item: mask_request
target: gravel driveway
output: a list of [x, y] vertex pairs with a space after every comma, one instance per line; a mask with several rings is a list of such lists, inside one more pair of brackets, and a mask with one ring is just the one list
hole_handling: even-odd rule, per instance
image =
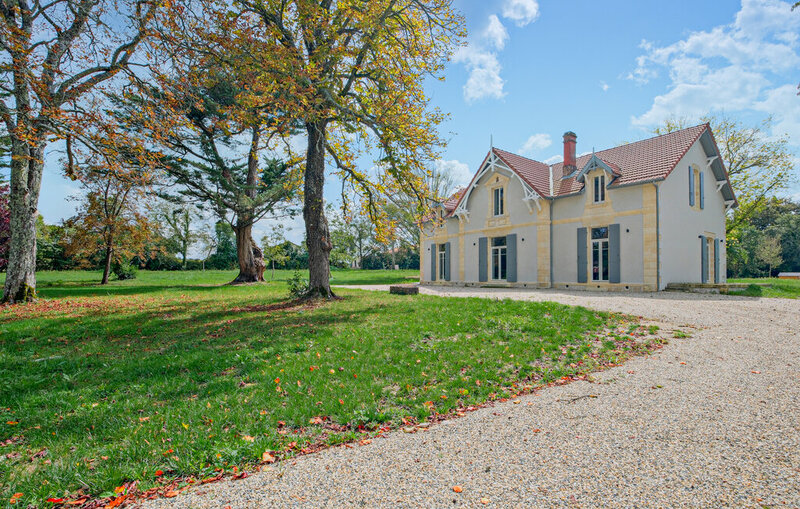
[[637, 315], [661, 323], [665, 332], [678, 325], [692, 332], [692, 337], [671, 339], [669, 345], [652, 356], [636, 358], [619, 367], [598, 374], [596, 382], [575, 382], [474, 412], [415, 434], [395, 433], [366, 445], [331, 449], [283, 463], [245, 479], [203, 486], [173, 499], [150, 501], [145, 507], [224, 508], [301, 507], [800, 507], [800, 301], [670, 293], [646, 294], [608, 294], [546, 290], [511, 290], [432, 287], [421, 289], [426, 294], [555, 301]]

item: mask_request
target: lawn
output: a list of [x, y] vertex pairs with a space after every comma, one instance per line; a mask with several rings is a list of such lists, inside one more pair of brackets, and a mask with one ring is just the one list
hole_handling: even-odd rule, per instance
[[[280, 459], [448, 414], [622, 360], [658, 343], [652, 332], [625, 317], [549, 303], [407, 296], [339, 289], [340, 300], [313, 306], [287, 301], [284, 281], [248, 286], [219, 286], [233, 277], [231, 272], [139, 273], [139, 278], [102, 287], [91, 284], [96, 273], [41, 273], [41, 300], [35, 304], [0, 308], [0, 498], [4, 503], [20, 493], [16, 506], [51, 507], [45, 499], [123, 496], [122, 489], [139, 492], [156, 487], [171, 491], [204, 478], [255, 468], [263, 460]], [[399, 275], [350, 271], [334, 275], [335, 282], [388, 282]]]
[[800, 280], [795, 280], [772, 278], [754, 278], [750, 279], [729, 279], [728, 282], [733, 283], [749, 283], [751, 286], [744, 290], [736, 292], [730, 292], [731, 295], [740, 295], [758, 297], [785, 298], [795, 299], [800, 298]]

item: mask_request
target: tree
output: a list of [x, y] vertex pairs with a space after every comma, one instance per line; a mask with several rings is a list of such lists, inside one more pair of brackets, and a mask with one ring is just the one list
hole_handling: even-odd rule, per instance
[[262, 238], [262, 243], [265, 260], [269, 260], [271, 268], [271, 279], [274, 280], [276, 262], [280, 266], [290, 259], [284, 248], [286, 241], [284, 234], [284, 228], [282, 224], [274, 224], [268, 232]]
[[119, 174], [111, 168], [90, 164], [82, 171], [81, 180], [86, 193], [77, 215], [65, 222], [73, 233], [67, 245], [66, 255], [86, 261], [101, 251], [103, 272], [101, 284], [107, 284], [113, 263], [128, 265], [132, 257], [138, 255], [141, 259], [152, 230], [150, 223], [140, 209], [145, 196], [147, 182], [136, 179], [133, 173]]
[[[425, 77], [438, 75], [454, 49], [464, 38], [463, 20], [453, 9], [452, 0], [383, 0], [340, 2], [328, 0], [293, 0], [281, 1], [237, 0], [223, 16], [231, 25], [226, 38], [218, 43], [247, 49], [242, 64], [259, 71], [252, 86], [263, 90], [262, 98], [282, 113], [275, 119], [283, 125], [302, 124], [307, 137], [306, 159], [303, 177], [303, 213], [309, 257], [309, 297], [331, 298], [329, 256], [332, 246], [323, 198], [327, 157], [334, 163], [336, 173], [357, 193], [365, 197], [372, 219], [382, 219], [376, 201], [387, 185], [408, 190], [422, 199], [428, 193], [420, 176], [427, 164], [437, 159], [444, 140], [438, 136], [437, 127], [445, 115], [429, 107], [423, 88]], [[354, 164], [358, 156], [374, 149], [378, 151], [377, 172], [359, 171]], [[379, 182], [376, 173], [388, 176], [388, 181]]]
[[197, 209], [190, 204], [182, 203], [173, 203], [169, 201], [164, 201], [155, 208], [156, 218], [162, 225], [166, 237], [174, 247], [173, 253], [177, 251], [181, 256], [181, 265], [184, 270], [186, 268], [187, 256], [190, 247], [198, 241], [198, 234], [193, 227], [193, 223], [201, 217]]
[[767, 277], [771, 277], [773, 267], [781, 264], [783, 260], [781, 254], [781, 247], [779, 240], [776, 236], [769, 235], [762, 239], [757, 251], [757, 259], [768, 266]]
[[0, 88], [6, 97], [0, 97], [0, 119], [11, 146], [10, 241], [8, 266], [3, 298], [7, 302], [20, 302], [35, 299], [35, 273], [36, 247], [35, 225], [44, 163], [45, 148], [53, 139], [66, 138], [68, 146], [74, 133], [83, 131], [78, 125], [85, 117], [73, 114], [81, 101], [89, 101], [89, 92], [128, 68], [155, 12], [156, 6], [143, 0], [58, 0], [30, 3], [26, 0], [7, 0], [0, 5]]
[[234, 268], [237, 264], [237, 245], [232, 227], [227, 221], [218, 221], [215, 225], [215, 230], [214, 253], [207, 259], [207, 265], [213, 269], [217, 269], [228, 270]]
[[[417, 207], [417, 198], [411, 193], [401, 189], [398, 192], [387, 194], [385, 204], [386, 215], [396, 227], [395, 236], [400, 242], [402, 247], [408, 248], [419, 253], [420, 223], [420, 217]], [[429, 198], [431, 202], [442, 202], [449, 198], [456, 190], [453, 176], [442, 167], [437, 166], [421, 177], [426, 179], [429, 192]], [[429, 208], [425, 207], [426, 213]]]
[[161, 159], [160, 164], [171, 184], [177, 188], [180, 198], [209, 206], [217, 216], [229, 222], [235, 235], [239, 273], [233, 283], [263, 281], [263, 255], [252, 239], [252, 225], [266, 215], [293, 214], [289, 206], [298, 186], [296, 166], [300, 159], [279, 160], [269, 145], [274, 133], [272, 115], [253, 106], [248, 84], [253, 78], [249, 71], [218, 66], [196, 55], [154, 75], [158, 84], [141, 86], [138, 95], [130, 94], [117, 101], [119, 106], [118, 115], [131, 131], [150, 140]]
[[354, 265], [359, 268], [363, 268], [363, 261], [369, 246], [373, 243], [375, 227], [367, 216], [360, 214], [352, 216], [346, 216], [344, 212], [338, 213], [328, 212], [332, 217], [330, 233], [332, 248], [331, 255], [336, 261]]
[[10, 189], [8, 185], [0, 185], [0, 270], [5, 270], [8, 264], [8, 256], [10, 240], [10, 219], [9, 196]]
[[[784, 135], [773, 139], [767, 135], [772, 125], [771, 117], [764, 119], [760, 125], [749, 127], [738, 121], [726, 116], [717, 117], [709, 115], [701, 120], [710, 123], [727, 170], [733, 188], [739, 202], [739, 206], [728, 220], [728, 232], [733, 232], [747, 223], [752, 216], [777, 192], [787, 189], [793, 177], [794, 168], [793, 155], [788, 148], [788, 137]], [[688, 122], [685, 118], [666, 119], [663, 125], [654, 130], [654, 134], [662, 134], [680, 129], [686, 126]]]

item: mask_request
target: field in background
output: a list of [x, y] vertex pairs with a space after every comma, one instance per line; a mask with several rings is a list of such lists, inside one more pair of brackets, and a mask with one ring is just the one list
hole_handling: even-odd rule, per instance
[[749, 279], [729, 279], [728, 282], [733, 283], [747, 283], [752, 285], [745, 290], [737, 292], [731, 292], [732, 295], [740, 295], [757, 297], [786, 298], [795, 299], [800, 298], [800, 280], [795, 280], [772, 278], [753, 278]]

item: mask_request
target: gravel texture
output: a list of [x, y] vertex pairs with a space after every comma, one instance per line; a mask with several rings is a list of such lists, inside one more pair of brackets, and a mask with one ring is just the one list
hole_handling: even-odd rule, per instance
[[395, 432], [368, 445], [334, 448], [279, 464], [245, 479], [202, 486], [170, 499], [150, 501], [144, 507], [221, 508], [304, 507], [800, 507], [800, 301], [675, 293], [644, 294], [430, 287], [421, 288], [427, 294], [552, 301], [632, 314], [660, 324], [666, 335], [679, 326], [693, 337], [676, 339], [652, 356], [635, 358], [623, 365], [597, 374], [594, 382], [575, 382], [495, 405], [411, 434]]

